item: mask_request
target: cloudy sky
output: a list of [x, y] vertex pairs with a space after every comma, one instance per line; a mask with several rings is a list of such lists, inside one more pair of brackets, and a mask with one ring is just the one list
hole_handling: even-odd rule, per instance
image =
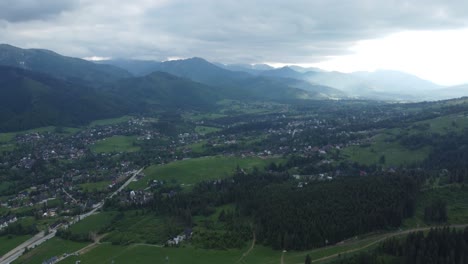
[[276, 65], [294, 64], [318, 66], [330, 70], [349, 71], [384, 69], [402, 70], [442, 84], [468, 83], [468, 10], [468, 1], [463, 0], [256, 0], [62, 0], [0, 0], [0, 42], [26, 48], [44, 48], [53, 50], [65, 55], [81, 57], [131, 58], [165, 60], [171, 58], [185, 58], [197, 56], [213, 61], [228, 63], [270, 63]]

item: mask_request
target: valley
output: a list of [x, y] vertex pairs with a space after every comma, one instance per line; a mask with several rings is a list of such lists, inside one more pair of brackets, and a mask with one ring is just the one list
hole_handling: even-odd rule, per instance
[[[162, 62], [112, 61], [94, 63], [39, 50], [24, 50], [2, 45], [0, 51], [0, 125], [0, 263], [243, 263], [361, 263], [364, 258], [382, 263], [397, 263], [412, 253], [411, 243], [428, 243], [423, 233], [437, 237], [452, 236], [462, 248], [461, 236], [468, 222], [468, 169], [466, 163], [468, 143], [468, 101], [465, 97], [435, 101], [412, 101], [410, 96], [367, 89], [362, 80], [384, 90], [402, 78], [407, 84], [401, 89], [408, 90], [413, 85], [425, 85], [434, 90], [443, 88], [414, 77], [393, 72], [341, 74], [311, 69], [232, 66], [214, 63], [198, 58]], [[39, 68], [38, 62], [51, 60], [49, 67]], [[25, 59], [19, 68], [11, 58]], [[356, 85], [361, 89], [359, 94], [352, 92]], [[391, 82], [381, 76], [393, 75]]]
[[[463, 99], [442, 102], [399, 105], [358, 101], [330, 102], [318, 101], [312, 104], [244, 103], [235, 101], [216, 111], [205, 112], [184, 110], [101, 120], [82, 127], [51, 127], [1, 134], [1, 146], [9, 146], [2, 154], [1, 211], [3, 215], [14, 215], [18, 220], [4, 228], [2, 236], [16, 244], [40, 231], [57, 232], [55, 237], [27, 252], [14, 263], [41, 263], [45, 260], [80, 251], [79, 255], [63, 258], [60, 263], [115, 261], [124, 263], [128, 258], [141, 264], [157, 259], [180, 263], [195, 258], [201, 263], [208, 261], [235, 262], [241, 258], [242, 263], [276, 263], [284, 258], [283, 263], [299, 263], [308, 254], [317, 262], [344, 256], [355, 249], [359, 252], [373, 249], [390, 234], [399, 234], [399, 228], [406, 230], [404, 234], [433, 226], [434, 222], [427, 220], [424, 211], [434, 198], [446, 201], [448, 217], [444, 224], [459, 225], [468, 223], [468, 208], [464, 198], [468, 192], [458, 171], [463, 164], [453, 160], [455, 171], [425, 163], [438, 147], [431, 139], [443, 142], [445, 135], [464, 137], [468, 108]], [[416, 209], [394, 222], [343, 235], [330, 233], [331, 237], [312, 247], [317, 249], [306, 251], [312, 246], [288, 245], [284, 237], [276, 243], [259, 233], [252, 250], [248, 250], [252, 241], [252, 228], [264, 221], [245, 211], [252, 206], [235, 197], [243, 188], [281, 192], [294, 202], [294, 195], [317, 188], [333, 188], [324, 193], [335, 193], [334, 188], [341, 189], [341, 183], [357, 187], [360, 183], [379, 184], [372, 179], [380, 178], [390, 184], [393, 178], [411, 175], [407, 187], [415, 184], [419, 190], [409, 191]], [[99, 211], [63, 230], [59, 226], [67, 225], [75, 216], [97, 208], [101, 200], [106, 201]], [[290, 210], [284, 207], [274, 208], [285, 202], [278, 195], [271, 210]], [[427, 140], [417, 144], [406, 141], [407, 137], [419, 137]], [[181, 234], [186, 238], [171, 246], [171, 239]], [[252, 196], [253, 201], [262, 198], [250, 191], [238, 197]], [[311, 195], [310, 200], [318, 199], [327, 205], [329, 200]], [[131, 177], [132, 173], [142, 167], [146, 169]], [[342, 208], [330, 205], [338, 214]], [[99, 242], [88, 247], [99, 236]], [[339, 232], [350, 233], [347, 227]], [[118, 195], [111, 194], [120, 188]], [[328, 248], [328, 243], [337, 245]]]
[[457, 0], [445, 1], [371, 0], [324, 1], [320, 0], [297, 1], [141, 0], [124, 1], [108, 0], [1, 0], [0, 5], [0, 264], [360, 264], [468, 264], [468, 44], [468, 1]]

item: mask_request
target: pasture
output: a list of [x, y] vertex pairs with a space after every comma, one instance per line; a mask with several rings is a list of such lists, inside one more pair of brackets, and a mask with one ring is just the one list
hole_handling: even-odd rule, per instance
[[136, 140], [137, 140], [135, 136], [114, 136], [107, 138], [103, 139], [95, 143], [91, 148], [92, 151], [96, 153], [102, 153], [123, 152], [134, 152], [139, 151], [140, 147], [135, 145]]
[[256, 167], [261, 170], [270, 163], [273, 162], [278, 162], [282, 160], [277, 158], [266, 159], [255, 157], [248, 157], [244, 158], [238, 157], [211, 156], [209, 157], [204, 157], [177, 161], [163, 165], [154, 165], [145, 169], [144, 173], [146, 176], [138, 182], [134, 182], [129, 185], [129, 189], [141, 189], [146, 187], [148, 181], [156, 179], [164, 181], [175, 182], [188, 186], [207, 180], [212, 180], [225, 178], [233, 174], [237, 166], [243, 169], [250, 170]]

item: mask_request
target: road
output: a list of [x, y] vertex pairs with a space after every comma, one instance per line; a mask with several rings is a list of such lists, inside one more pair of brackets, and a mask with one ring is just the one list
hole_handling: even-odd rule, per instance
[[[21, 256], [24, 252], [26, 248], [33, 248], [43, 243], [49, 239], [53, 238], [56, 234], [56, 230], [52, 229], [46, 236], [43, 230], [30, 239], [21, 244], [14, 249], [10, 251], [0, 258], [0, 264], [8, 264], [12, 262]], [[92, 210], [88, 212], [75, 217], [69, 224], [64, 227], [66, 228], [75, 223], [86, 218], [95, 213], [100, 209], [101, 209], [104, 204], [104, 200], [99, 203]], [[119, 188], [114, 192], [107, 197], [111, 198], [117, 194], [130, 184], [135, 178], [143, 169], [143, 167], [137, 171], [135, 171], [131, 177]]]
[[141, 168], [141, 169], [135, 172], [134, 173], [124, 184], [113, 193], [108, 197], [111, 198], [122, 190], [126, 187], [135, 179], [137, 175], [142, 172], [144, 168]]
[[70, 198], [76, 203], [78, 203], [78, 201], [71, 195], [67, 192], [66, 191], [63, 187], [62, 190], [69, 198]]
[[51, 230], [49, 234], [45, 235], [44, 231], [40, 232], [30, 239], [26, 241], [0, 258], [0, 264], [8, 264], [12, 262], [22, 255], [24, 252], [26, 248], [33, 248], [43, 243], [49, 239], [55, 236], [56, 232], [56, 230]]

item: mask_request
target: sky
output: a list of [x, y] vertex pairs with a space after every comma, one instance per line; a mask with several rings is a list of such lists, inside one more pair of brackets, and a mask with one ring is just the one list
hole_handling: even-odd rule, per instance
[[302, 65], [346, 72], [366, 70], [387, 69], [405, 71], [440, 84], [449, 85], [468, 83], [468, 76], [463, 69], [468, 69], [468, 30], [468, 1], [463, 0], [242, 0], [38, 0], [0, 0], [0, 42], [26, 48], [40, 48], [53, 50], [64, 55], [85, 58], [122, 58], [164, 60], [176, 58], [202, 57], [210, 61], [226, 63], [269, 63], [273, 65]]

